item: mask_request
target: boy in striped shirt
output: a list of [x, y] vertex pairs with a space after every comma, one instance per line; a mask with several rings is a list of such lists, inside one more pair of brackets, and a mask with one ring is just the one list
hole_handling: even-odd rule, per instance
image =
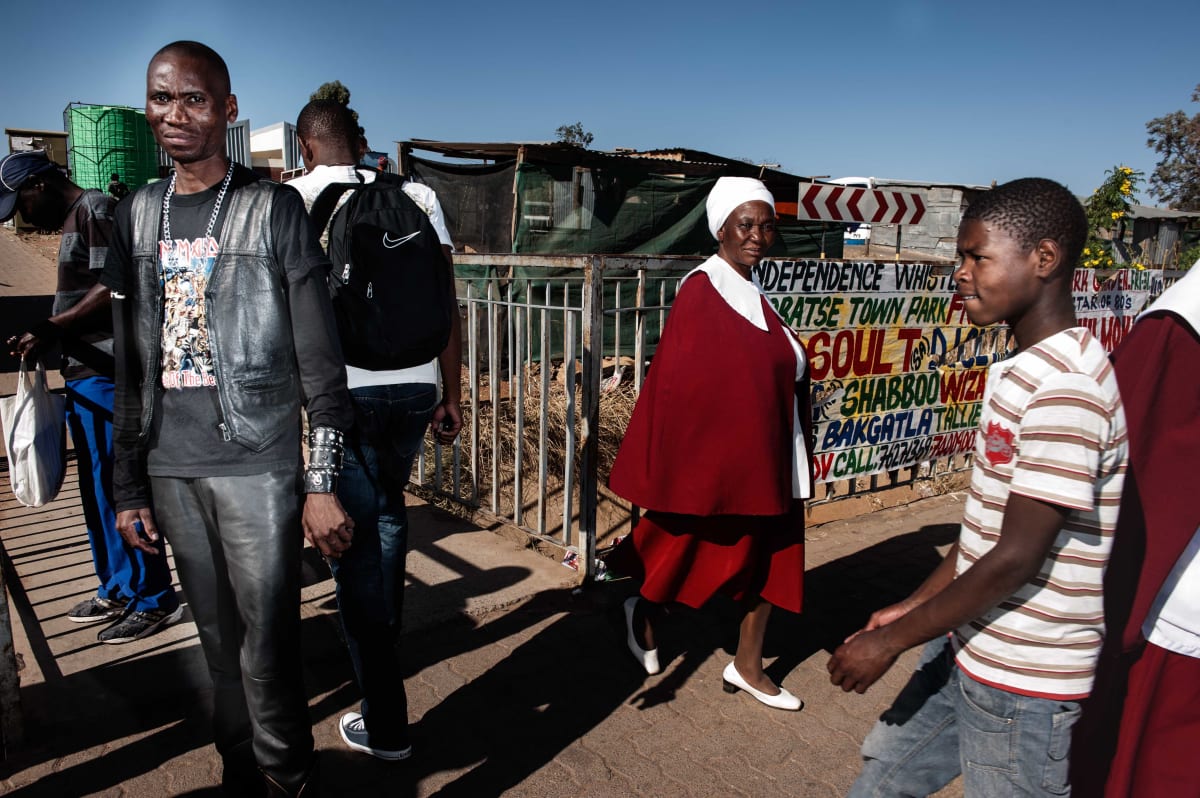
[[1102, 583], [1116, 521], [1127, 457], [1124, 412], [1104, 346], [1074, 320], [1072, 273], [1086, 237], [1087, 219], [1076, 197], [1049, 179], [1027, 178], [1004, 184], [976, 199], [966, 210], [958, 234], [957, 290], [974, 325], [1008, 322], [1017, 348], [1012, 356], [990, 368], [977, 437], [973, 472], [959, 540], [929, 578], [908, 599], [874, 613], [866, 626], [837, 650], [828, 665], [833, 684], [863, 693], [910, 647], [928, 641], [912, 679], [863, 742], [864, 768], [850, 796], [929, 795], [963, 773], [966, 796], [1070, 794], [1067, 755], [1080, 701], [1088, 695], [1104, 633]]

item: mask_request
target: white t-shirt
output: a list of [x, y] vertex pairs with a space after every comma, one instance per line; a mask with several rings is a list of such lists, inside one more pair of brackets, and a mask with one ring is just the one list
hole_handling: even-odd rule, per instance
[[[325, 187], [334, 183], [357, 183], [362, 176], [364, 184], [373, 182], [377, 173], [368, 169], [357, 170], [356, 166], [348, 165], [329, 166], [321, 165], [303, 175], [288, 181], [287, 185], [296, 189], [302, 196], [306, 209], [311, 211], [312, 205]], [[350, 389], [369, 386], [418, 383], [437, 384], [438, 378], [437, 359], [428, 363], [405, 369], [373, 371], [347, 365], [347, 382]], [[445, 225], [442, 209], [435, 193], [430, 187], [410, 180], [403, 184], [402, 189], [428, 216], [441, 244], [453, 248], [450, 235]], [[322, 244], [325, 244], [327, 231], [320, 231]], [[347, 194], [342, 203], [349, 198]]]

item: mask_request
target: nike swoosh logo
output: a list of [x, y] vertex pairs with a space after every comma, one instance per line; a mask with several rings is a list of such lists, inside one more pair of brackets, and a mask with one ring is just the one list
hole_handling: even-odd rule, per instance
[[392, 239], [385, 231], [382, 242], [384, 247], [389, 248], [395, 248], [419, 235], [421, 231], [417, 231], [404, 237]]

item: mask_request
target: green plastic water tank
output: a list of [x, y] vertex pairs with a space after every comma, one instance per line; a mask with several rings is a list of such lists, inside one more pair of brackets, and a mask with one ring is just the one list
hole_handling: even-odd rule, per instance
[[70, 104], [65, 111], [65, 126], [69, 136], [68, 153], [72, 180], [82, 187], [106, 190], [112, 174], [116, 173], [131, 190], [158, 178], [156, 143], [142, 110], [123, 106]]

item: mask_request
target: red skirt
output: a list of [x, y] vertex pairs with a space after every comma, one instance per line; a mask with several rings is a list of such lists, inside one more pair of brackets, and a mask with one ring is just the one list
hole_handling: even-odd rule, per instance
[[777, 607], [799, 614], [802, 608], [804, 565], [804, 524], [800, 502], [793, 513], [776, 516], [699, 516], [647, 511], [634, 530], [605, 560], [611, 570], [642, 580], [641, 596], [656, 603], [678, 602], [698, 609], [719, 591], [737, 600], [758, 596]]
[[1177, 654], [1147, 643], [1141, 657], [1131, 668], [1116, 754], [1113, 760], [1105, 794], [1106, 798], [1140, 798], [1144, 796], [1200, 796], [1200, 769], [1196, 765], [1196, 754], [1200, 747], [1200, 659]]

